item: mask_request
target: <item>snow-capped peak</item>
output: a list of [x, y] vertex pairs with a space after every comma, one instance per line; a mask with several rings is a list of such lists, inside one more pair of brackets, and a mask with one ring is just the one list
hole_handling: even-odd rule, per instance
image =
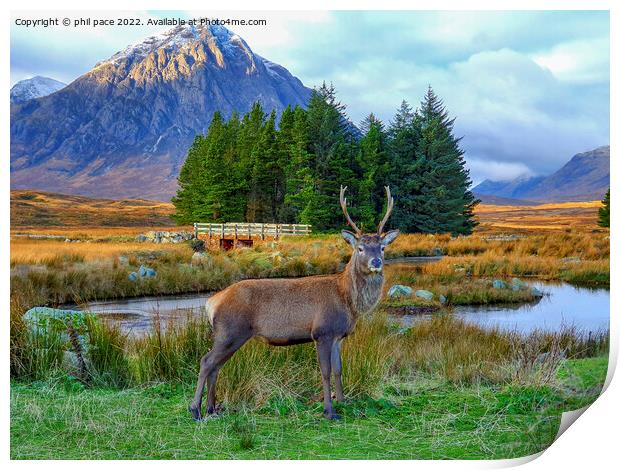
[[107, 60], [97, 63], [95, 67], [112, 62], [118, 62], [124, 60], [141, 60], [157, 49], [164, 48], [174, 50], [178, 50], [183, 46], [189, 43], [197, 41], [203, 41], [213, 37], [220, 46], [225, 48], [232, 42], [238, 42], [245, 48], [249, 49], [245, 43], [240, 37], [221, 25], [203, 25], [199, 26], [187, 25], [182, 25], [173, 28], [157, 35], [151, 36], [137, 43], [130, 45], [123, 50], [118, 52]]
[[10, 89], [10, 103], [22, 103], [31, 99], [43, 97], [53, 93], [65, 87], [65, 83], [46, 77], [40, 76], [36, 76], [32, 78], [19, 81]]

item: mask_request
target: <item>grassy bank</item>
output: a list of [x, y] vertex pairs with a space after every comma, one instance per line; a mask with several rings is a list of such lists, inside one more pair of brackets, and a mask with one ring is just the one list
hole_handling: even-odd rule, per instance
[[321, 404], [316, 400], [272, 399], [256, 409], [230, 404], [221, 416], [198, 423], [192, 422], [185, 410], [192, 391], [188, 387], [159, 384], [124, 390], [84, 389], [72, 383], [49, 382], [11, 385], [11, 458], [16, 459], [230, 459], [318, 459], [327, 458], [372, 459], [493, 459], [517, 457], [537, 452], [549, 446], [557, 431], [562, 411], [583, 407], [595, 399], [605, 378], [607, 358], [567, 360], [556, 374], [555, 384], [535, 386], [513, 385], [496, 386], [483, 384], [457, 385], [421, 373], [400, 384], [386, 384], [378, 398], [359, 397], [337, 407], [344, 420], [340, 422], [328, 422], [321, 418]]
[[[73, 243], [45, 240], [20, 240], [12, 245], [11, 310], [11, 454], [13, 458], [510, 458], [542, 451], [554, 438], [562, 411], [578, 408], [594, 400], [605, 377], [608, 332], [588, 336], [567, 328], [555, 334], [535, 332], [528, 335], [484, 329], [456, 320], [446, 312], [416, 323], [415, 328], [401, 328], [387, 321], [384, 308], [396, 302], [385, 302], [378, 313], [361, 321], [343, 346], [344, 383], [348, 402], [336, 406], [344, 422], [329, 423], [321, 419], [320, 376], [312, 344], [276, 349], [255, 341], [249, 342], [224, 366], [218, 384], [218, 398], [226, 405], [223, 415], [197, 424], [191, 421], [186, 409], [193, 392], [200, 357], [211, 347], [211, 328], [203, 318], [194, 318], [182, 324], [159, 325], [143, 337], [127, 337], [114, 327], [91, 319], [84, 324], [86, 375], [79, 374], [62, 330], [49, 330], [43, 335], [24, 324], [20, 317], [30, 306], [105, 298], [215, 290], [246, 277], [284, 277], [337, 272], [349, 258], [350, 248], [336, 235], [258, 243], [254, 248], [211, 252], [197, 261], [188, 245], [149, 245], [108, 238]], [[512, 239], [410, 235], [401, 236], [386, 255], [390, 258], [444, 254], [442, 261], [416, 266], [399, 264], [388, 266], [386, 288], [397, 282], [447, 296], [449, 305], [531, 301], [529, 290], [493, 289], [493, 278], [560, 279], [594, 285], [609, 284], [609, 239], [602, 233], [587, 237], [564, 233]], [[157, 277], [131, 282], [126, 276], [143, 264], [155, 269]], [[405, 302], [424, 305], [429, 302], [413, 298]]]
[[[213, 251], [200, 261], [192, 261], [192, 252], [188, 245], [161, 245], [104, 239], [72, 243], [50, 240], [13, 240], [11, 247], [11, 293], [25, 305], [47, 305], [102, 299], [216, 290], [243, 278], [304, 276], [337, 272], [342, 269], [350, 255], [350, 248], [336, 234], [278, 241], [259, 242], [253, 249], [239, 249], [228, 252]], [[531, 299], [501, 291], [493, 292], [488, 281], [498, 277], [506, 279], [513, 277], [566, 281], [582, 285], [609, 286], [609, 237], [604, 234], [593, 234], [587, 237], [572, 233], [559, 233], [512, 239], [489, 239], [479, 236], [452, 238], [446, 235], [403, 235], [387, 250], [386, 257], [391, 259], [407, 256], [427, 256], [441, 253], [445, 255], [441, 261], [414, 268], [402, 267], [401, 272], [390, 279], [450, 296], [453, 304], [489, 301], [522, 301]], [[158, 277], [132, 282], [126, 276], [143, 264], [156, 269]], [[477, 278], [485, 282], [475, 282], [476, 295], [467, 295]]]

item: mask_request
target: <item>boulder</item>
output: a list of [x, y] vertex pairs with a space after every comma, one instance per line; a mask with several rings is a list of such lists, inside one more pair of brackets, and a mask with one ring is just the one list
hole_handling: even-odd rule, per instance
[[434, 247], [431, 252], [432, 256], [442, 256], [444, 255], [443, 250], [439, 247]]
[[504, 281], [499, 279], [495, 279], [493, 282], [493, 288], [498, 289], [503, 289], [508, 288], [508, 284]]
[[392, 298], [407, 297], [411, 296], [413, 292], [412, 288], [407, 286], [396, 284], [391, 287], [388, 292], [388, 297]]
[[544, 295], [544, 293], [542, 291], [535, 287], [531, 287], [530, 289], [531, 293], [534, 297], [543, 297]]
[[416, 297], [421, 298], [428, 300], [432, 300], [434, 296], [435, 295], [431, 292], [427, 290], [421, 289], [422, 290], [417, 290], [415, 293]]
[[513, 278], [511, 282], [512, 290], [514, 291], [518, 291], [523, 289], [527, 287], [527, 285], [522, 281], [518, 278]]
[[128, 262], [128, 257], [124, 256], [119, 256], [118, 258], [118, 262], [123, 265], [127, 265], [129, 261]]
[[128, 280], [133, 282], [137, 281], [138, 277], [138, 273], [134, 272], [130, 272], [128, 276]]
[[152, 278], [156, 277], [156, 271], [143, 265], [141, 265], [139, 269], [139, 275], [144, 278]]
[[144, 234], [140, 234], [136, 236], [136, 241], [141, 242], [143, 242], [147, 241], [147, 237]]
[[[87, 317], [93, 316], [92, 313], [75, 310], [65, 309], [58, 309], [47, 307], [33, 307], [24, 313], [21, 319], [36, 332], [41, 333], [48, 331], [55, 331], [60, 333], [64, 342], [69, 340], [67, 328], [69, 325], [79, 332], [85, 330]], [[78, 336], [84, 350], [87, 345], [82, 336]]]
[[439, 296], [439, 301], [442, 305], [446, 303], [447, 301], [447, 297], [442, 294], [442, 295]]

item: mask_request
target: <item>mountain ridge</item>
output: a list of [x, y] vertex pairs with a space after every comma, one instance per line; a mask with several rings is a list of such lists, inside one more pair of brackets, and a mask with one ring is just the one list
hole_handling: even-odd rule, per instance
[[36, 76], [31, 78], [22, 80], [13, 85], [10, 90], [10, 104], [18, 104], [23, 103], [32, 99], [44, 97], [49, 95], [67, 86], [67, 84], [51, 78], [42, 76]]
[[181, 26], [127, 47], [108, 58], [53, 95], [11, 106], [11, 185], [13, 189], [35, 189], [103, 197], [136, 197], [167, 200], [176, 192], [176, 178], [191, 143], [197, 134], [205, 134], [214, 111], [220, 111], [226, 119], [234, 112], [246, 113], [255, 101], [260, 101], [267, 113], [274, 109], [279, 114], [288, 105], [306, 105], [311, 90], [285, 68], [254, 54], [244, 40], [224, 27], [212, 25], [203, 27]]
[[602, 199], [610, 184], [610, 146], [608, 145], [574, 155], [568, 162], [551, 175], [541, 176], [518, 177], [512, 180], [502, 181], [485, 180], [472, 189], [475, 193], [483, 196], [493, 196], [499, 198], [518, 199], [536, 202], [547, 201], [561, 202], [566, 201], [589, 201]]

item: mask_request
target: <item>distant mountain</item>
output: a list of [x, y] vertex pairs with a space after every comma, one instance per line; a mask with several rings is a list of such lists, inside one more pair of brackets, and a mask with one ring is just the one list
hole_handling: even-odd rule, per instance
[[472, 190], [480, 196], [492, 196], [533, 201], [585, 201], [602, 199], [610, 184], [610, 146], [604, 146], [593, 150], [575, 155], [570, 161], [550, 176], [521, 177], [508, 181], [497, 181], [485, 180]]
[[483, 194], [476, 191], [473, 192], [476, 198], [480, 199], [483, 204], [493, 205], [516, 206], [534, 206], [542, 204], [542, 202], [538, 202], [519, 199], [515, 199], [487, 194]]
[[10, 89], [10, 100], [11, 104], [16, 104], [23, 103], [31, 99], [43, 97], [51, 94], [65, 87], [65, 83], [46, 77], [40, 76], [36, 76], [32, 78], [19, 81]]
[[516, 199], [524, 197], [534, 187], [544, 180], [545, 176], [521, 176], [512, 180], [500, 181], [485, 180], [473, 189], [475, 192], [481, 194], [485, 194], [508, 198]]
[[286, 69], [255, 54], [244, 40], [224, 27], [212, 25], [203, 27], [181, 26], [128, 47], [102, 62], [61, 90], [49, 96], [11, 107], [11, 188], [34, 189], [112, 198], [132, 197], [168, 200], [176, 192], [176, 179], [190, 145], [197, 134], [206, 132], [214, 112], [220, 110], [226, 119], [235, 111], [245, 114], [258, 99], [267, 113], [274, 109], [279, 113], [288, 105], [306, 105], [311, 91]]

